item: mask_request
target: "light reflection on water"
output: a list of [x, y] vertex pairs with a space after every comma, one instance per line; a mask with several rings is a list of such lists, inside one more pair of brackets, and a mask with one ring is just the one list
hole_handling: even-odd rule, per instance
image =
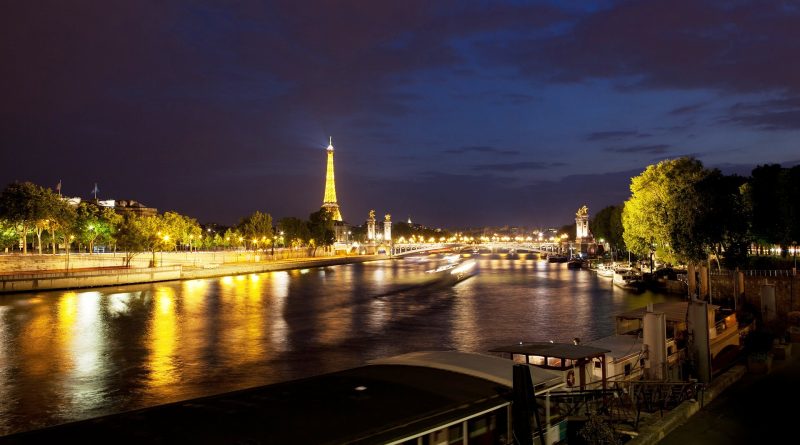
[[0, 296], [0, 435], [53, 424], [317, 374], [357, 366], [375, 358], [417, 350], [444, 349], [485, 352], [492, 347], [520, 341], [569, 341], [576, 336], [588, 340], [613, 333], [613, 315], [649, 303], [675, 298], [646, 293], [637, 295], [612, 287], [610, 281], [586, 271], [574, 271], [530, 257], [511, 259], [477, 256], [479, 275], [452, 286], [432, 286], [425, 271], [438, 264], [434, 261], [385, 261], [310, 269], [101, 289], [84, 292], [69, 291]]

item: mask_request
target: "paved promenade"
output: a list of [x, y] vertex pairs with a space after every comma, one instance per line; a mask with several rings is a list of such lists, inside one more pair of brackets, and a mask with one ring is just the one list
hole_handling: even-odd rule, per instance
[[676, 445], [709, 444], [713, 445], [791, 443], [800, 442], [795, 434], [800, 423], [800, 412], [797, 408], [797, 404], [800, 399], [800, 343], [794, 343], [791, 357], [785, 360], [774, 360], [771, 372], [764, 375], [746, 374], [682, 425], [674, 430], [658, 443], [662, 445]]

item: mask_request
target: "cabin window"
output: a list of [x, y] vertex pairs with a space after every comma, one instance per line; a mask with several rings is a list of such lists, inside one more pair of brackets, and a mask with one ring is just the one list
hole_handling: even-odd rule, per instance
[[551, 357], [547, 359], [547, 365], [551, 367], [562, 367], [562, 359], [560, 358], [555, 358]]
[[530, 359], [530, 363], [534, 365], [541, 366], [545, 365], [545, 357], [539, 356], [531, 356]]
[[508, 437], [507, 424], [508, 426], [507, 411], [505, 407], [489, 413], [485, 415], [468, 420], [467, 424], [468, 436], [468, 445], [478, 444], [482, 445], [486, 444], [499, 445], [505, 445]]
[[624, 375], [626, 376], [630, 375], [632, 370], [632, 366], [631, 363], [628, 363], [624, 365]]
[[597, 369], [601, 369], [602, 367], [602, 362], [598, 360], [595, 360], [594, 363], [594, 367]]
[[513, 353], [512, 358], [515, 363], [522, 363], [522, 364], [526, 363], [526, 356], [521, 354], [514, 354]]
[[448, 445], [463, 444], [463, 423], [458, 424], [450, 426], [448, 429]]

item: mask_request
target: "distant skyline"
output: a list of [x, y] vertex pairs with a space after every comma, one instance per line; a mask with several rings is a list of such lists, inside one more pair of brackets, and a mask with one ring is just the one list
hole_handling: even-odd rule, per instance
[[419, 1], [397, 2], [329, 1], [228, 2], [146, 1], [13, 2], [0, 18], [0, 95], [0, 187], [19, 179], [54, 188], [61, 181], [63, 194], [90, 198], [97, 182], [99, 199], [134, 199], [161, 211], [174, 210], [208, 223], [230, 224], [258, 209], [278, 218], [289, 216], [305, 218], [323, 204], [327, 138], [333, 136], [338, 201], [345, 221], [361, 225], [371, 209], [435, 227], [501, 226], [557, 227], [572, 221], [576, 210], [586, 203], [592, 215], [629, 197], [629, 179], [660, 159], [689, 155], [725, 172], [747, 175], [756, 164], [777, 163], [787, 167], [800, 163], [800, 5], [783, 1], [710, 2], [693, 0], [654, 1], [528, 2]]

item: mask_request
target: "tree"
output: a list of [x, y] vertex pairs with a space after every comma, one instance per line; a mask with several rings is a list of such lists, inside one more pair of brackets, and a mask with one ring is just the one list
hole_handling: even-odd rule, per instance
[[27, 236], [31, 230], [37, 230], [39, 237], [39, 249], [41, 254], [41, 232], [38, 228], [43, 226], [43, 221], [47, 219], [48, 207], [51, 203], [48, 194], [53, 192], [29, 182], [11, 183], [0, 194], [0, 217], [19, 227], [18, 233], [23, 241], [23, 254], [27, 254]]
[[15, 226], [11, 224], [4, 220], [0, 220], [0, 248], [5, 249], [13, 246], [19, 238], [19, 236], [16, 231]]
[[94, 246], [96, 242], [107, 243], [112, 241], [118, 226], [123, 218], [112, 209], [107, 207], [101, 207], [93, 203], [81, 202], [76, 209], [76, 225], [75, 229], [78, 236], [79, 241], [87, 245], [90, 254], [94, 252]]
[[594, 216], [590, 222], [590, 230], [596, 239], [602, 239], [609, 244], [612, 252], [624, 248], [624, 243], [623, 234], [624, 230], [622, 224], [622, 212], [623, 206], [609, 206], [604, 208]]
[[137, 216], [134, 214], [128, 214], [124, 220], [117, 235], [118, 246], [126, 252], [125, 263], [129, 267], [131, 259], [137, 254], [146, 251], [152, 252], [151, 266], [155, 267], [156, 263], [156, 251], [173, 250], [175, 245], [164, 217], [158, 215], [150, 216]]
[[255, 212], [241, 220], [237, 227], [237, 228], [245, 238], [245, 240], [250, 240], [254, 245], [254, 250], [259, 242], [266, 246], [266, 240], [271, 240], [273, 235], [272, 222], [272, 217], [268, 214], [263, 213], [259, 211], [255, 211]]
[[683, 157], [676, 159], [662, 161], [655, 165], [648, 166], [644, 172], [631, 179], [631, 197], [625, 202], [622, 217], [624, 242], [627, 248], [637, 254], [646, 255], [655, 253], [658, 257], [668, 262], [696, 261], [706, 257], [708, 248], [694, 236], [695, 218], [702, 204], [701, 198], [695, 194], [695, 184], [706, 176], [707, 172], [697, 159]]
[[53, 254], [56, 254], [56, 241], [60, 236], [63, 241], [67, 255], [69, 252], [69, 247], [76, 229], [77, 213], [76, 208], [68, 203], [59, 198], [51, 209], [51, 212], [48, 223], [48, 230], [51, 235], [53, 246]]
[[278, 221], [278, 230], [282, 232], [286, 243], [290, 246], [294, 248], [300, 247], [306, 244], [311, 236], [307, 222], [295, 217], [285, 217]]
[[789, 169], [782, 168], [777, 164], [757, 166], [752, 172], [750, 183], [750, 201], [752, 205], [752, 229], [756, 242], [762, 245], [781, 245], [782, 254], [786, 254], [789, 245], [800, 240], [800, 190], [800, 166], [796, 166]]
[[331, 218], [331, 214], [325, 208], [321, 208], [320, 210], [309, 215], [308, 225], [310, 238], [309, 242], [313, 248], [312, 256], [315, 255], [317, 247], [320, 246], [326, 247], [332, 245], [335, 241], [335, 232], [333, 228], [333, 222]]
[[751, 215], [745, 178], [735, 175], [725, 176], [719, 170], [715, 169], [695, 184], [693, 195], [700, 200], [694, 226], [694, 237], [698, 239], [719, 257], [724, 254], [726, 265], [733, 267], [744, 265], [747, 259], [747, 248], [751, 241], [750, 228]]
[[174, 247], [175, 243], [185, 246], [189, 246], [190, 249], [200, 243], [202, 238], [202, 229], [195, 219], [184, 216], [174, 212], [165, 212], [162, 217], [162, 221], [164, 226], [162, 231], [169, 235]]

